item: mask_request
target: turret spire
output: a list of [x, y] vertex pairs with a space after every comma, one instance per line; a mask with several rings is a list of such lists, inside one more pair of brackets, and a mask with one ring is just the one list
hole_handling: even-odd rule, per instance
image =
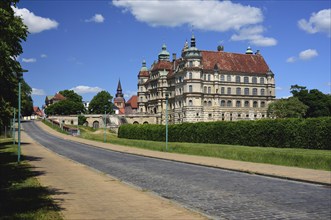
[[123, 97], [121, 83], [119, 79], [118, 84], [116, 96], [117, 97]]

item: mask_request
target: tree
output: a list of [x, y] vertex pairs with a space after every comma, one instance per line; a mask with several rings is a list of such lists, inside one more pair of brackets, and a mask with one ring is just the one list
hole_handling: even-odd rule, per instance
[[23, 51], [21, 43], [26, 40], [28, 33], [27, 28], [20, 17], [15, 16], [12, 7], [13, 5], [15, 7], [18, 0], [1, 0], [0, 3], [0, 113], [0, 126], [9, 125], [13, 107], [17, 107], [18, 82], [17, 77], [17, 73], [24, 72], [19, 62], [14, 58], [20, 55]]
[[304, 117], [308, 108], [309, 107], [305, 105], [296, 97], [291, 97], [287, 99], [281, 99], [276, 101], [272, 103], [268, 106], [268, 113], [269, 117], [282, 118], [300, 118]]
[[58, 92], [65, 97], [66, 97], [66, 99], [76, 102], [82, 103], [82, 96], [79, 95], [72, 90], [65, 90]]
[[309, 91], [306, 88], [306, 87], [295, 85], [291, 87], [291, 93], [292, 93], [294, 97], [296, 97], [303, 103], [308, 107], [307, 113], [306, 113], [305, 117], [316, 117], [331, 116], [331, 96], [327, 94], [325, 94], [320, 91], [316, 89], [313, 89]]
[[73, 90], [64, 90], [59, 92], [59, 93], [63, 95], [66, 99], [55, 103], [49, 106], [45, 109], [45, 113], [48, 115], [69, 115], [74, 114], [85, 113], [85, 108], [82, 102], [82, 97], [74, 92]]
[[89, 110], [88, 108], [89, 113], [98, 114], [103, 114], [105, 111], [109, 113], [113, 113], [113, 104], [111, 101], [113, 97], [106, 91], [101, 91], [95, 96], [94, 96], [89, 105]]

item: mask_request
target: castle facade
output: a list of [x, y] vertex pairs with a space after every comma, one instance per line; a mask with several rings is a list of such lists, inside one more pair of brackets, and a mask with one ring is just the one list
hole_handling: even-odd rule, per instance
[[171, 61], [170, 54], [167, 50], [165, 45], [162, 46], [162, 50], [158, 55], [158, 60], [148, 69], [144, 60], [138, 75], [137, 112], [141, 115], [155, 115], [157, 124], [165, 124], [167, 110], [169, 123], [220, 121], [253, 120], [267, 117], [267, 112], [268, 104], [275, 99], [275, 83], [274, 76], [263, 57], [259, 52], [254, 53], [249, 46], [245, 54], [225, 52], [223, 47], [219, 46], [216, 51], [199, 50], [196, 46], [196, 38], [192, 35], [190, 45], [186, 42], [182, 51], [180, 59], [174, 53]]

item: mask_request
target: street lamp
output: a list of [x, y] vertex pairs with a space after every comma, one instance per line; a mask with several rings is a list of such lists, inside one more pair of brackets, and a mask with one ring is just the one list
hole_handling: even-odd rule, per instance
[[21, 146], [21, 82], [23, 78], [23, 72], [29, 72], [26, 70], [22, 70], [22, 71], [17, 73], [18, 83], [19, 88], [18, 101], [18, 163], [20, 162]]
[[105, 112], [104, 113], [104, 142], [106, 142], [106, 113], [107, 105], [105, 105], [104, 108]]
[[166, 151], [168, 151], [168, 102], [169, 94], [167, 93], [165, 94], [166, 100]]
[[16, 110], [14, 107], [13, 116], [13, 124], [12, 131], [13, 143], [15, 146], [15, 135], [16, 131], [14, 130], [16, 130], [15, 123], [16, 120], [15, 119]]

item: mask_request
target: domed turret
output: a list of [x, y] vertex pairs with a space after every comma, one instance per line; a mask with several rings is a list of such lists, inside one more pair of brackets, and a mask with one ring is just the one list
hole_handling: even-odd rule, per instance
[[250, 46], [249, 46], [246, 51], [246, 54], [253, 54], [253, 52]]
[[146, 62], [147, 61], [143, 60], [141, 69], [139, 70], [142, 71], [148, 71], [147, 67], [146, 66]]
[[165, 43], [164, 45], [163, 43], [162, 50], [159, 54], [158, 57], [159, 60], [162, 60], [169, 61], [170, 53], [167, 51]]

